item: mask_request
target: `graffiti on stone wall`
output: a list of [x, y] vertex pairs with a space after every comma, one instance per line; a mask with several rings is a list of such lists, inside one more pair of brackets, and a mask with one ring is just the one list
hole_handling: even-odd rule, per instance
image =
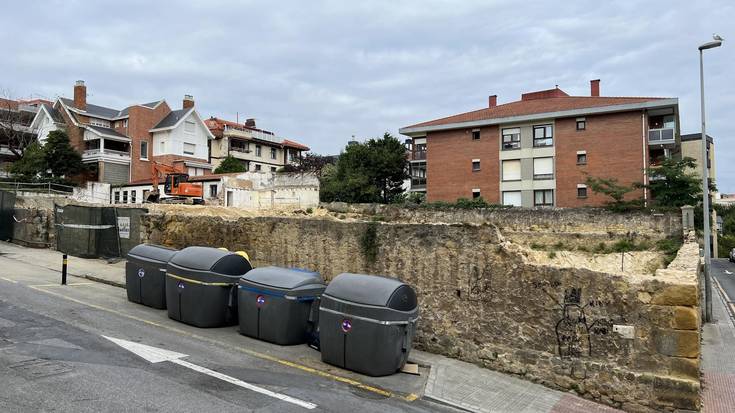
[[[543, 290], [560, 307], [561, 317], [554, 326], [554, 330], [557, 341], [557, 350], [560, 357], [565, 358], [578, 358], [594, 356], [594, 343], [609, 336], [612, 331], [613, 323], [607, 313], [607, 302], [591, 299], [585, 303], [582, 298], [583, 294], [582, 288], [578, 287], [565, 288], [562, 301], [557, 300], [555, 296], [547, 291], [547, 287], [551, 287], [551, 283], [538, 282], [533, 286]], [[553, 287], [560, 287], [557, 282]]]
[[469, 276], [469, 301], [491, 301], [493, 293], [492, 271], [487, 267], [482, 270], [475, 266]]

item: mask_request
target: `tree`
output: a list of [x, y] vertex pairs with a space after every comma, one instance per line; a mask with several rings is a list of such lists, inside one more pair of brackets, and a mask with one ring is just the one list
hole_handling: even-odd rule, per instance
[[9, 150], [16, 160], [21, 159], [27, 147], [32, 143], [36, 141], [36, 136], [29, 128], [33, 118], [33, 113], [19, 110], [19, 102], [11, 98], [7, 92], [1, 92], [0, 99], [0, 144], [6, 145]]
[[696, 161], [692, 158], [686, 157], [680, 160], [670, 159], [664, 159], [659, 166], [647, 169], [647, 173], [649, 176], [649, 184], [644, 186], [649, 189], [652, 195], [653, 201], [656, 205], [664, 207], [680, 207], [686, 205], [696, 205], [701, 201], [702, 191], [700, 178], [696, 175], [689, 172], [688, 169], [692, 169], [697, 167]]
[[77, 175], [86, 170], [82, 160], [81, 155], [71, 145], [67, 133], [62, 130], [56, 130], [49, 133], [48, 137], [44, 146], [45, 160], [47, 169], [50, 171], [52, 177], [59, 178], [68, 178]]
[[47, 169], [46, 165], [46, 161], [44, 148], [40, 146], [37, 142], [34, 142], [25, 149], [22, 157], [14, 162], [10, 167], [9, 172], [13, 175], [25, 181], [31, 181], [45, 174]]
[[622, 212], [642, 207], [642, 200], [638, 199], [630, 200], [625, 200], [625, 196], [636, 189], [639, 185], [626, 186], [618, 183], [617, 179], [613, 178], [603, 178], [588, 176], [586, 180], [586, 184], [593, 192], [603, 194], [609, 196], [613, 200], [606, 203], [606, 207], [614, 211]]
[[223, 159], [219, 166], [213, 172], [218, 174], [222, 173], [235, 173], [246, 172], [247, 170], [246, 166], [239, 160], [230, 155]]
[[338, 201], [358, 203], [363, 202], [376, 202], [389, 203], [402, 199], [403, 187], [403, 181], [408, 178], [405, 148], [400, 141], [386, 132], [382, 138], [371, 139], [364, 143], [351, 143], [339, 157], [333, 170], [324, 168], [321, 183], [321, 196], [323, 201]]
[[314, 173], [318, 178], [322, 177], [324, 168], [328, 165], [334, 164], [335, 160], [333, 156], [325, 156], [309, 152], [295, 159], [293, 164], [286, 165], [280, 170], [283, 172], [310, 173]]

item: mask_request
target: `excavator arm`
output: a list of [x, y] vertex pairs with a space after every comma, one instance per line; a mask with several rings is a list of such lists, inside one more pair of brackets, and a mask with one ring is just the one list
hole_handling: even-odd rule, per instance
[[154, 161], [150, 161], [151, 169], [152, 191], [149, 193], [147, 201], [150, 202], [157, 202], [160, 200], [159, 181], [159, 175], [161, 175], [165, 178], [167, 174], [176, 173], [185, 173], [182, 169], [175, 166], [164, 164]]

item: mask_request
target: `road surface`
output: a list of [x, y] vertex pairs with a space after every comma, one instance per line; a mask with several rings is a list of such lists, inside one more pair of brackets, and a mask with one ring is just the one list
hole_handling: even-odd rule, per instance
[[[237, 334], [235, 327], [219, 329], [198, 329], [168, 320], [166, 312], [128, 303], [123, 289], [71, 277], [69, 286], [59, 286], [59, 272], [15, 260], [8, 254], [0, 258], [0, 412], [58, 411], [63, 412], [241, 412], [245, 411], [280, 412], [328, 411], [335, 412], [393, 412], [456, 411], [447, 407], [416, 398], [415, 394], [385, 391], [363, 382], [338, 369], [331, 370], [287, 361], [281, 358], [285, 353], [291, 360], [300, 357], [298, 352], [313, 351], [302, 345], [297, 349], [259, 344]], [[176, 361], [151, 362], [105, 337], [116, 339], [121, 343], [138, 343], [187, 356]], [[396, 383], [410, 378], [400, 374], [388, 379]]]

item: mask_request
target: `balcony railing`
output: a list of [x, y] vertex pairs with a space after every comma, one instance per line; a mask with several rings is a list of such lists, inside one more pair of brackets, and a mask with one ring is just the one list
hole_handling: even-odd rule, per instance
[[650, 129], [648, 134], [648, 138], [649, 144], [660, 144], [675, 143], [675, 134], [673, 128], [662, 128], [660, 129]]
[[130, 159], [130, 154], [126, 151], [121, 151], [109, 149], [101, 149], [91, 149], [85, 150], [83, 154], [83, 158], [106, 157], [111, 158], [115, 158]]
[[424, 151], [410, 151], [409, 154], [409, 160], [414, 161], [422, 160], [426, 160], [426, 156], [427, 150], [422, 150]]
[[229, 150], [243, 153], [250, 153], [251, 151], [249, 148], [236, 146], [231, 146]]

